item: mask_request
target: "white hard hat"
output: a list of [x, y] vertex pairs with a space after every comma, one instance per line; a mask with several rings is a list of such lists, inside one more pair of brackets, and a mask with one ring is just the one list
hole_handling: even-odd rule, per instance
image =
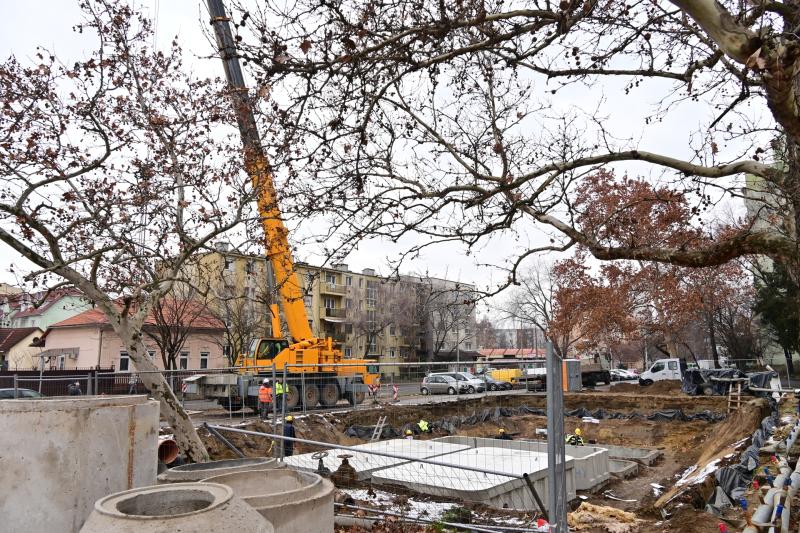
[[269, 378], [264, 378], [266, 379], [263, 379], [262, 383], [264, 384], [268, 384], [270, 382]]

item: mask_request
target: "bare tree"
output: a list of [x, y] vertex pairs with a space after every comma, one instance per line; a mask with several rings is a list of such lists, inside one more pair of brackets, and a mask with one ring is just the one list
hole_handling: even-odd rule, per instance
[[[494, 290], [516, 282], [521, 263], [541, 251], [562, 251], [580, 243], [596, 258], [667, 262], [692, 267], [717, 265], [746, 254], [763, 254], [787, 264], [795, 279], [800, 279], [797, 229], [800, 218], [800, 107], [798, 103], [800, 44], [794, 30], [800, 23], [796, 0], [765, 3], [728, 0], [677, 0], [640, 3], [536, 0], [521, 7], [498, 1], [346, 1], [331, 3], [302, 0], [287, 11], [282, 3], [239, 0], [239, 36], [255, 76], [282, 98], [284, 114], [276, 127], [282, 149], [295, 155], [299, 175], [308, 177], [301, 189], [314, 197], [325, 194], [333, 223], [325, 237], [339, 236], [342, 247], [327, 242], [326, 249], [344, 253], [365, 237], [381, 236], [396, 242], [409, 234], [416, 235], [400, 262], [439, 242], [460, 242], [471, 253], [500, 234], [523, 235], [541, 231], [547, 240], [510, 249], [496, 264], [508, 272]], [[714, 217], [714, 204], [741, 198], [744, 172], [771, 191], [775, 207], [769, 229], [757, 224], [753, 213], [711, 237], [671, 244], [647, 239], [647, 235], [626, 239], [605, 231], [610, 225], [635, 224], [630, 208], [598, 217], [574, 204], [577, 186], [603, 166], [621, 165], [659, 178], [674, 192], [686, 193], [693, 201], [693, 224], [702, 231]], [[673, 131], [670, 137], [687, 140], [677, 156], [658, 145], [646, 146], [638, 132], [611, 131], [607, 93], [596, 89], [603, 80], [625, 85], [612, 99], [641, 107], [642, 93], [657, 104], [641, 125], [643, 132], [662, 127], [661, 120], [692, 105], [693, 116], [709, 116], [699, 130]], [[558, 99], [570, 89], [588, 87], [584, 108]], [[603, 180], [623, 180], [607, 171]], [[670, 197], [657, 197], [668, 206]]]
[[485, 316], [476, 322], [476, 342], [478, 348], [497, 348], [498, 347], [497, 329], [494, 323], [489, 317]]
[[553, 269], [554, 263], [542, 260], [538, 260], [526, 272], [518, 277], [517, 284], [511, 291], [509, 299], [498, 308], [506, 320], [518, 321], [524, 325], [531, 325], [545, 333], [546, 338], [552, 342], [555, 353], [560, 357], [566, 357], [568, 352], [580, 339], [577, 324], [577, 313], [573, 313], [564, 305], [560, 317], [563, 327], [559, 328], [554, 327], [557, 286]]
[[5, 103], [0, 113], [0, 241], [36, 266], [23, 277], [33, 287], [74, 286], [105, 313], [151, 394], [161, 402], [161, 412], [172, 427], [179, 445], [190, 460], [201, 461], [209, 457], [187, 414], [147, 354], [142, 327], [161, 301], [171, 290], [185, 261], [215, 238], [233, 229], [247, 216], [253, 195], [248, 177], [242, 174], [239, 143], [229, 138], [227, 125], [233, 123], [228, 97], [216, 81], [194, 78], [181, 63], [182, 52], [176, 43], [167, 51], [153, 50], [151, 22], [123, 1], [98, 0], [80, 3], [86, 19], [75, 30], [96, 37], [96, 52], [78, 61], [59, 59], [54, 51], [41, 48], [32, 62], [22, 62], [12, 56], [0, 65], [0, 99]]
[[217, 343], [224, 325], [211, 311], [209, 307], [209, 302], [194, 291], [186, 290], [188, 286], [182, 283], [176, 283], [172, 290], [155, 303], [150, 316], [145, 322], [143, 331], [147, 337], [151, 338], [159, 349], [164, 369], [177, 369], [179, 356], [183, 349], [190, 334], [206, 336], [208, 341]]

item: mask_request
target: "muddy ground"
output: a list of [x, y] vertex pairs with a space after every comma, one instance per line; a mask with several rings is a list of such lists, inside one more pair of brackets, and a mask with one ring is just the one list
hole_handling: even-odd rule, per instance
[[[765, 401], [750, 401], [737, 412], [722, 422], [690, 421], [656, 421], [637, 419], [605, 419], [596, 424], [583, 422], [580, 418], [565, 418], [565, 428], [568, 432], [581, 427], [585, 439], [599, 443], [659, 449], [664, 456], [652, 467], [640, 466], [638, 475], [628, 479], [613, 479], [605, 486], [591, 494], [583, 494], [588, 503], [633, 512], [639, 521], [629, 531], [681, 531], [705, 533], [718, 530], [720, 519], [696, 509], [703, 507], [710, 487], [698, 486], [697, 490], [685, 495], [669, 520], [664, 520], [654, 505], [658, 499], [650, 483], [661, 484], [668, 491], [686, 469], [697, 463], [702, 464], [731, 453], [733, 444], [745, 442], [767, 413]], [[298, 437], [345, 445], [361, 444], [367, 440], [346, 436], [346, 429], [352, 425], [373, 426], [380, 415], [386, 415], [388, 425], [398, 428], [422, 419], [433, 421], [456, 415], [465, 416], [493, 407], [545, 407], [545, 397], [536, 395], [501, 397], [497, 396], [431, 405], [382, 405], [375, 408], [338, 413], [314, 414], [296, 417], [295, 426]], [[726, 412], [726, 397], [692, 397], [683, 394], [673, 387], [640, 387], [616, 385], [611, 392], [596, 392], [565, 394], [566, 409], [582, 407], [591, 410], [602, 408], [608, 411], [628, 413], [634, 410], [645, 415], [658, 411], [680, 409], [689, 414], [707, 410], [719, 413]], [[546, 417], [531, 415], [518, 415], [471, 425], [461, 425], [455, 434], [492, 438], [500, 427], [517, 438], [544, 438], [536, 435], [536, 429], [546, 427]], [[237, 434], [226, 434], [248, 457], [269, 455], [273, 452], [270, 439]], [[234, 457], [233, 453], [216, 439], [201, 431], [211, 456], [216, 459]], [[249, 423], [247, 429], [272, 433], [272, 424], [260, 422]], [[607, 527], [586, 525], [577, 531], [607, 531]], [[449, 434], [439, 430], [417, 438], [434, 438]], [[294, 453], [316, 451], [308, 446], [297, 445]], [[626, 502], [609, 499], [607, 491], [622, 500], [635, 500]], [[386, 524], [386, 531], [392, 531], [395, 524]]]

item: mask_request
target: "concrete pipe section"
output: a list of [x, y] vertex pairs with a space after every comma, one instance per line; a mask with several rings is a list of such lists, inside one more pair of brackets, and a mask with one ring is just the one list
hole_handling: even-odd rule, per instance
[[237, 459], [221, 460], [190, 464], [175, 467], [164, 472], [158, 476], [158, 484], [169, 483], [196, 482], [208, 478], [229, 473], [252, 470], [262, 470], [274, 468], [281, 466], [277, 460], [270, 458], [243, 458]]
[[97, 500], [109, 494], [154, 484], [156, 479], [159, 418], [159, 403], [142, 396], [75, 396], [34, 399], [4, 400], [0, 402], [0, 470], [3, 474], [4, 491], [0, 501], [3, 531], [57, 532], [76, 533], [90, 514]]
[[184, 483], [172, 485], [160, 485], [131, 490], [110, 495], [96, 502], [94, 510], [80, 531], [84, 533], [170, 533], [179, 531], [186, 533], [271, 533], [275, 531], [272, 525], [250, 506], [234, 495], [232, 488], [223, 485], [200, 483]]
[[330, 533], [334, 532], [334, 487], [332, 483], [316, 474], [288, 469], [274, 469], [270, 470], [254, 470], [221, 475], [203, 481], [223, 484], [232, 488], [235, 493], [273, 524], [277, 533], [304, 533], [309, 532]]

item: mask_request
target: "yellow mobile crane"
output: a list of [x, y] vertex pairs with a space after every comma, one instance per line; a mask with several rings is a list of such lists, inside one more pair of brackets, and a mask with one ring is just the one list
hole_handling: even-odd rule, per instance
[[[286, 371], [289, 385], [285, 406], [290, 409], [297, 406], [301, 398], [306, 408], [317, 405], [333, 406], [343, 397], [354, 405], [363, 401], [366, 385], [372, 385], [379, 375], [368, 372], [368, 365], [375, 363], [369, 360], [344, 359], [341, 350], [334, 348], [332, 339], [315, 337], [311, 331], [298, 278], [295, 272], [286, 228], [279, 211], [272, 173], [263, 150], [253, 111], [241, 70], [227, 15], [221, 0], [207, 0], [209, 10], [232, 99], [243, 144], [245, 166], [252, 179], [253, 186], [258, 195], [257, 204], [264, 231], [267, 254], [272, 267], [291, 341], [282, 338], [277, 306], [271, 306], [272, 316], [273, 338], [253, 339], [247, 353], [240, 355], [237, 361], [240, 371], [234, 383], [230, 376], [205, 376], [204, 391], [209, 396], [216, 397], [221, 404], [238, 410], [244, 404], [254, 408], [257, 404], [257, 389], [262, 377], [271, 377], [273, 364], [279, 380]], [[343, 363], [348, 366], [334, 366]]]

